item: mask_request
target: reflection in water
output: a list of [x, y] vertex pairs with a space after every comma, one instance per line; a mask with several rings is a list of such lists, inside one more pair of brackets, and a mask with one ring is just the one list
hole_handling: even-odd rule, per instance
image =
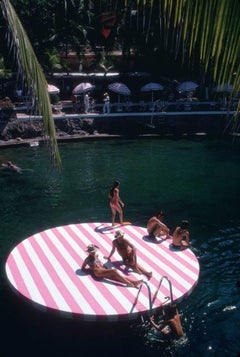
[[[6, 149], [0, 154], [3, 161], [11, 160], [22, 168], [31, 169], [17, 176], [9, 175], [0, 172], [1, 201], [0, 208], [0, 255], [2, 263], [16, 244], [32, 234], [51, 227], [72, 223], [97, 222], [110, 222], [111, 214], [108, 204], [107, 192], [116, 178], [121, 182], [121, 197], [125, 203], [124, 212], [125, 220], [145, 227], [148, 218], [161, 209], [165, 211], [165, 222], [172, 230], [183, 219], [189, 219], [192, 248], [200, 262], [200, 274], [199, 283], [191, 295], [178, 306], [185, 335], [182, 339], [169, 343], [162, 341], [158, 332], [149, 325], [148, 321], [142, 321], [132, 324], [130, 331], [122, 330], [111, 337], [112, 348], [108, 341], [107, 350], [117, 356], [115, 344], [121, 345], [121, 355], [131, 351], [139, 355], [143, 351], [146, 356], [224, 356], [236, 357], [240, 351], [240, 330], [235, 326], [239, 326], [240, 290], [236, 283], [240, 278], [239, 256], [240, 240], [240, 225], [239, 208], [240, 186], [239, 148], [223, 143], [157, 140], [128, 140], [61, 144], [60, 149], [64, 168], [60, 174], [51, 168], [48, 156], [43, 148], [26, 148]], [[46, 344], [49, 337], [54, 338], [52, 330], [44, 337], [43, 333], [45, 326], [32, 327], [33, 321], [28, 321], [22, 329], [13, 330], [13, 326], [21, 326], [22, 319], [12, 310], [13, 306], [6, 297], [5, 303], [8, 307], [1, 315], [4, 331], [3, 340], [6, 344], [1, 348], [9, 352], [13, 338], [24, 341], [30, 333], [33, 337], [29, 344], [29, 349]], [[47, 347], [51, 354], [60, 356], [70, 348], [80, 351], [85, 342], [79, 333], [66, 337], [66, 330], [53, 347]], [[107, 356], [105, 340], [99, 337], [96, 346], [97, 353]], [[0, 280], [0, 292], [3, 296], [6, 281], [3, 273]], [[47, 355], [44, 346], [39, 354]], [[126, 346], [121, 342], [127, 340]]]

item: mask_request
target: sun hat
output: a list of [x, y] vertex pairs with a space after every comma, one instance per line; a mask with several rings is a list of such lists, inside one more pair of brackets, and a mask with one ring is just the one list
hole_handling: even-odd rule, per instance
[[124, 236], [124, 232], [120, 231], [122, 230], [117, 230], [119, 231], [116, 231], [115, 236], [115, 238], [118, 238]]
[[100, 248], [96, 246], [97, 245], [91, 244], [87, 246], [86, 251], [90, 253], [91, 252], [95, 252]]

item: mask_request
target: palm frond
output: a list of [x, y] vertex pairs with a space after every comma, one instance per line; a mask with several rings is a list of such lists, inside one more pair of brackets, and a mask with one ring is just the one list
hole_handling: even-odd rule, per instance
[[54, 162], [60, 169], [61, 161], [56, 138], [55, 128], [49, 96], [47, 89], [47, 83], [42, 69], [35, 55], [34, 51], [26, 33], [16, 13], [9, 0], [1, 0], [1, 5], [2, 11], [9, 29], [9, 37], [10, 41], [9, 45], [13, 48], [16, 59], [19, 66], [22, 70], [27, 84], [36, 100], [38, 106], [39, 114], [41, 114], [43, 118], [44, 130], [49, 143]]
[[179, 36], [181, 36], [185, 51], [190, 59], [193, 55], [194, 51], [199, 51], [200, 56], [200, 60], [206, 71], [211, 67], [213, 71], [214, 80], [218, 83], [230, 82], [233, 78], [233, 70], [238, 74], [235, 77], [234, 88], [239, 90], [239, 80], [238, 76], [240, 63], [240, 48], [239, 44], [240, 32], [239, 20], [240, 14], [240, 4], [238, 0], [213, 0], [209, 1], [201, 0], [163, 0], [165, 9], [166, 23], [170, 32], [172, 26], [177, 29]]

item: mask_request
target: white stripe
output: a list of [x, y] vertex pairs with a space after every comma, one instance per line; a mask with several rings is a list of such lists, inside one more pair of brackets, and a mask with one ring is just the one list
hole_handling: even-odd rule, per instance
[[[17, 248], [12, 251], [12, 258], [14, 259], [19, 270], [19, 276], [20, 274], [23, 280], [24, 280], [25, 284], [30, 296], [28, 297], [30, 298], [34, 301], [40, 304], [45, 306], [45, 302], [39, 290], [32, 277], [31, 273], [25, 263]], [[23, 242], [25, 243], [28, 241], [26, 240]]]
[[[67, 303], [54, 282], [37, 254], [31, 244], [29, 239], [25, 240], [22, 244], [24, 245], [33, 264], [38, 271], [41, 276], [46, 288], [49, 292], [59, 309], [60, 309], [71, 312], [71, 310]], [[42, 240], [42, 238], [40, 234], [35, 234], [34, 237], [38, 243]], [[40, 243], [39, 246], [41, 246]]]
[[[104, 283], [104, 279], [102, 282], [106, 287], [114, 296], [117, 296], [118, 300], [121, 304], [123, 309], [127, 312], [132, 308], [133, 302], [135, 298], [136, 292], [138, 290], [132, 289], [130, 290], [134, 290], [133, 297], [133, 301], [129, 301], [125, 296], [124, 294], [120, 293], [117, 287], [113, 285], [108, 283]], [[99, 291], [97, 293], [97, 299], [100, 303], [102, 307], [107, 314], [115, 314], [117, 313], [109, 303]], [[106, 242], [105, 241], [102, 237], [102, 235], [97, 232], [94, 231], [92, 227], [91, 228], [88, 224], [84, 224], [84, 227], [90, 235], [95, 235], [97, 240], [101, 242], [98, 243]], [[84, 233], [80, 230], [79, 230], [77, 226], [73, 225], [69, 226], [78, 236], [81, 235], [81, 240], [86, 243], [84, 244], [89, 244], [89, 239], [85, 237]], [[94, 291], [94, 285], [92, 285], [90, 291]], [[66, 237], [68, 236], [68, 239], [72, 239], [71, 238], [65, 231]], [[102, 255], [100, 252], [99, 255], [100, 260], [102, 259]], [[108, 246], [111, 248], [111, 245]]]
[[9, 264], [7, 263], [5, 268], [7, 277], [8, 277], [8, 279], [13, 286], [14, 287], [17, 289], [17, 284], [12, 274], [11, 268]]
[[[44, 240], [43, 237], [39, 236], [41, 237], [37, 237], [37, 242], [40, 247], [52, 266], [52, 272], [54, 272], [54, 275], [59, 277], [60, 280], [62, 280], [63, 284], [70, 293], [75, 301], [80, 308], [81, 306], [81, 299], [84, 304], [84, 306], [86, 309], [86, 313], [92, 313], [93, 311], [91, 307], [84, 298], [79, 292], [78, 290], [70, 278], [62, 267], [61, 264], [54, 255]], [[73, 312], [72, 310], [67, 303], [66, 299], [61, 295], [61, 310]], [[45, 233], [52, 239], [53, 237], [57, 239], [51, 230], [49, 230]], [[54, 241], [58, 244], [56, 244], [56, 248], [58, 247], [59, 243], [59, 241]], [[52, 290], [53, 292], [53, 297], [54, 295], [54, 291], [55, 290], [50, 289], [50, 291]], [[74, 268], [72, 272], [75, 272]]]
[[[173, 257], [173, 255], [171, 251], [169, 251], [169, 255], [167, 252], [161, 250], [160, 247], [159, 248], [157, 244], [154, 244], [155, 253], [156, 251], [160, 256], [164, 257], [167, 261], [171, 262], [174, 266], [178, 266], [179, 272], [182, 271], [192, 279], [196, 279], [198, 276], [197, 274], [193, 273], [191, 269], [185, 266]], [[161, 261], [161, 259], [156, 259], [155, 255], [151, 254], [150, 249], [154, 248], [149, 247], [148, 246], [149, 250], [146, 250], [147, 260], [153, 261], [156, 264], [160, 266], [160, 268], [164, 270], [170, 274], [170, 275], [175, 277], [181, 285], [188, 289], [191, 285], [187, 282], [178, 274], [174, 271], [171, 268]], [[185, 261], [189, 263], [190, 265], [196, 267], [197, 269], [198, 262], [189, 259], [184, 252], [180, 252], [180, 254], [183, 253], [182, 257], [183, 257]], [[133, 226], [129, 226], [129, 230], [136, 236], [140, 239], [143, 236], [136, 230], [135, 230]], [[137, 249], [138, 249], [144, 254], [142, 250], [144, 249], [144, 246], [141, 244], [136, 240], [133, 244], [134, 244]], [[164, 242], [160, 243], [166, 246], [167, 246], [168, 243]], [[138, 258], [139, 263], [141, 262], [141, 258]], [[142, 240], [138, 241], [142, 242]], [[129, 240], [130, 242], [130, 237]]]
[[[56, 273], [59, 272], [59, 276], [64, 282], [64, 284], [75, 301], [80, 308], [84, 305], [84, 312], [88, 314], [92, 314], [95, 312], [94, 311], [87, 301], [85, 299], [83, 295], [82, 295], [77, 287], [63, 269], [58, 261], [56, 261], [54, 256], [54, 263], [53, 261], [54, 266], [56, 269]], [[76, 262], [66, 249], [62, 244], [59, 239], [55, 236], [53, 232], [51, 230], [46, 232], [47, 235], [51, 240], [55, 246], [55, 247], [59, 252], [62, 256], [62, 259], [64, 259], [72, 270], [75, 275], [75, 271], [79, 268], [79, 262]], [[65, 238], [70, 239], [72, 238], [67, 234], [67, 232], [63, 230], [62, 230], [65, 234]], [[46, 246], [44, 250], [44, 251], [46, 255]], [[48, 246], [47, 249], [49, 248]], [[83, 276], [82, 279], [84, 278]]]

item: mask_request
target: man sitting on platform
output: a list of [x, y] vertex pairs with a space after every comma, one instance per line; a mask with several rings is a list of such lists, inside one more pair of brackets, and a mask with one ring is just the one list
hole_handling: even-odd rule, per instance
[[123, 232], [119, 230], [115, 232], [115, 238], [112, 243], [112, 249], [108, 257], [104, 257], [109, 260], [110, 260], [111, 256], [112, 256], [116, 249], [121, 257], [122, 257], [123, 261], [126, 266], [130, 266], [136, 273], [145, 275], [150, 279], [152, 275], [152, 272], [148, 272], [142, 267], [137, 263], [136, 250], [136, 249], [133, 244], [128, 241], [128, 240], [124, 238], [124, 232]]
[[147, 225], [147, 230], [150, 238], [156, 238], [164, 235], [168, 236], [165, 238], [169, 238], [169, 229], [162, 221], [164, 218], [164, 213], [161, 211], [154, 216], [149, 219]]

